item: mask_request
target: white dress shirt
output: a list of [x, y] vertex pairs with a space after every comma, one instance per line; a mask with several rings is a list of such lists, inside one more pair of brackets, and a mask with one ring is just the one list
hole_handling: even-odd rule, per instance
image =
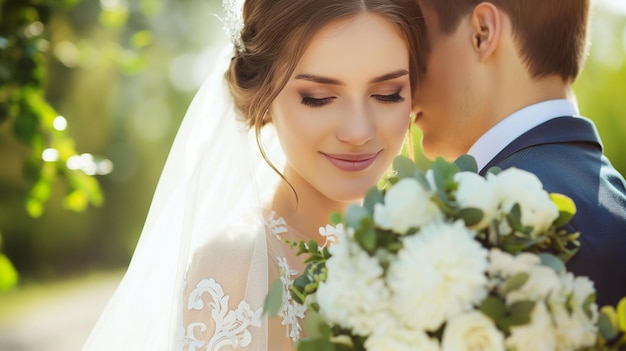
[[467, 153], [476, 159], [479, 171], [483, 168], [501, 151], [509, 144], [524, 133], [537, 126], [554, 118], [565, 116], [579, 116], [579, 111], [577, 105], [571, 101], [566, 99], [559, 99], [545, 101], [525, 107], [508, 116], [482, 135], [472, 146]]

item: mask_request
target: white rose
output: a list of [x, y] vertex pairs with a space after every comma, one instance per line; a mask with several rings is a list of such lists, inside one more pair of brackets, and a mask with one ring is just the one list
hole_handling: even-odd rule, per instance
[[395, 325], [389, 325], [378, 328], [367, 340], [364, 345], [368, 351], [439, 351], [440, 349], [438, 341], [429, 337], [425, 332], [417, 330], [408, 330]]
[[508, 213], [517, 202], [521, 208], [521, 221], [524, 226], [532, 226], [533, 228], [531, 235], [536, 236], [547, 229], [558, 217], [558, 210], [556, 206], [552, 201], [548, 193], [544, 190], [541, 182], [534, 174], [520, 169], [510, 168], [503, 171], [497, 175], [489, 174], [487, 178], [488, 182], [492, 185], [494, 190], [496, 200], [500, 205], [503, 212]]
[[382, 278], [383, 270], [376, 258], [371, 257], [349, 238], [345, 238], [337, 244], [331, 246], [329, 250], [333, 256], [326, 263], [328, 273], [326, 281], [319, 285], [316, 295], [320, 308], [320, 313], [333, 323], [352, 329], [356, 334], [364, 336], [370, 334], [383, 322], [390, 319], [387, 304], [389, 297], [389, 292]]
[[513, 349], [517, 351], [552, 351], [556, 350], [557, 344], [554, 328], [551, 317], [544, 303], [538, 300], [531, 314], [531, 322], [525, 325], [511, 327], [511, 335], [505, 341], [506, 349]]
[[449, 318], [472, 309], [474, 305], [483, 300], [487, 293], [487, 281], [485, 273], [488, 265], [487, 252], [473, 237], [473, 233], [464, 226], [462, 221], [458, 221], [453, 224], [436, 222], [424, 226], [420, 232], [403, 239], [404, 247], [398, 252], [397, 259], [391, 263], [387, 273], [387, 283], [391, 291], [391, 309], [406, 326], [431, 331], [435, 331]]
[[420, 227], [431, 221], [442, 217], [442, 214], [437, 205], [430, 200], [431, 194], [420, 185], [416, 179], [410, 178], [404, 178], [390, 188], [386, 193], [384, 199], [384, 204], [377, 203], [374, 208], [374, 223], [383, 229], [391, 230], [399, 234], [405, 234], [411, 227]]
[[483, 217], [481, 221], [472, 227], [472, 229], [479, 230], [486, 228], [494, 218], [497, 207], [492, 186], [488, 183], [486, 179], [476, 173], [470, 172], [460, 172], [455, 175], [454, 179], [458, 184], [458, 188], [456, 192], [456, 200], [461, 208], [473, 208], [480, 209], [483, 213]]
[[482, 313], [478, 311], [473, 311], [457, 316], [448, 322], [444, 330], [442, 341], [442, 351], [468, 351], [472, 350], [491, 351], [504, 351], [504, 336], [496, 327], [493, 321]]

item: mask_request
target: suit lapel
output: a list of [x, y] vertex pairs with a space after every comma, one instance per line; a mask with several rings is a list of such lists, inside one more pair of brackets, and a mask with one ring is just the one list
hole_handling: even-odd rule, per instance
[[553, 144], [578, 142], [595, 144], [601, 153], [603, 147], [597, 130], [592, 121], [582, 117], [572, 117], [568, 116], [555, 118], [543, 123], [520, 136], [508, 145], [489, 162], [481, 171], [482, 174], [492, 167], [496, 166], [513, 154], [523, 149], [534, 146], [545, 144]]

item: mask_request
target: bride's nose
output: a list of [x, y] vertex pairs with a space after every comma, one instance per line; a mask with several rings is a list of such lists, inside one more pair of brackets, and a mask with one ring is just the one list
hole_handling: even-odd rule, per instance
[[358, 107], [360, 108], [353, 108], [350, 112], [345, 115], [339, 128], [336, 133], [337, 139], [343, 142], [356, 146], [363, 145], [375, 137], [375, 126], [373, 122], [373, 117], [367, 108]]

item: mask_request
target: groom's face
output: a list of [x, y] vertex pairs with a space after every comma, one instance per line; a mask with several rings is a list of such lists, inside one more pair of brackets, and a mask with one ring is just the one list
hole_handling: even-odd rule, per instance
[[426, 72], [419, 80], [417, 89], [415, 110], [417, 114], [416, 125], [423, 131], [422, 148], [426, 156], [433, 159], [439, 156], [452, 160], [467, 151], [475, 138], [473, 118], [478, 112], [476, 107], [477, 90], [475, 74], [477, 62], [472, 50], [471, 35], [468, 35], [468, 19], [463, 19], [454, 33], [442, 33], [439, 28], [439, 20], [436, 12], [429, 7], [421, 4], [425, 19], [429, 49], [426, 62]]

